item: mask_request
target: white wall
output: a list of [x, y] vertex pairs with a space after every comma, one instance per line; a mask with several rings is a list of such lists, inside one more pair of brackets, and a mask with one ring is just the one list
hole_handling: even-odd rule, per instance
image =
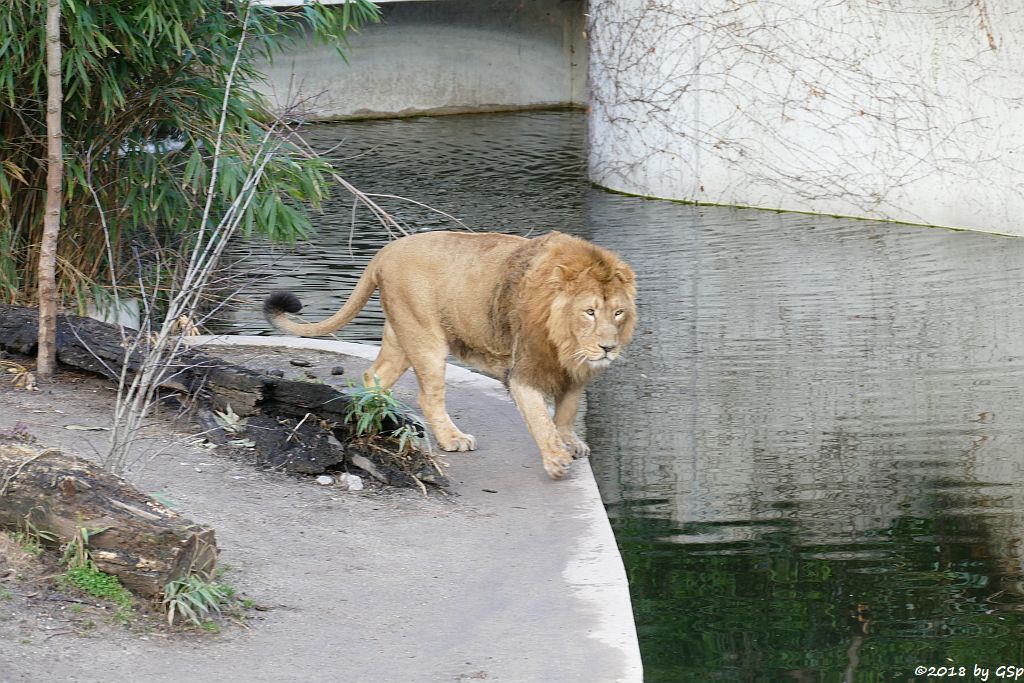
[[630, 193], [692, 201], [850, 215], [1024, 235], [1024, 6], [1017, 0], [832, 0], [590, 0], [592, 179], [603, 186]]
[[406, 2], [382, 5], [384, 21], [366, 27], [350, 38], [346, 64], [333, 48], [307, 41], [263, 67], [270, 80], [263, 90], [278, 111], [288, 110], [312, 120], [398, 116], [431, 113], [449, 113], [576, 105], [586, 102], [586, 49], [582, 0], [435, 0], [431, 2]]

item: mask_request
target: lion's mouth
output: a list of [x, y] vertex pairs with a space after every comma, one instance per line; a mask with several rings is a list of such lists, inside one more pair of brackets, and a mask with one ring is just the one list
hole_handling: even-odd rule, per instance
[[594, 370], [606, 368], [617, 358], [619, 354], [617, 348], [610, 351], [602, 349], [602, 351], [597, 353], [589, 352], [583, 349], [579, 349], [573, 354], [576, 361], [577, 365], [581, 366], [585, 365]]

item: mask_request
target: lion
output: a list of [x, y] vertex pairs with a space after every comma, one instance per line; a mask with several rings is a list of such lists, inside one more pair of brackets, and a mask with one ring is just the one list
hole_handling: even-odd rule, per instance
[[[354, 318], [377, 289], [386, 318], [379, 355], [362, 377], [365, 384], [390, 388], [409, 367], [413, 367], [419, 383], [419, 404], [441, 450], [467, 451], [476, 449], [476, 439], [457, 428], [445, 408], [445, 367], [448, 354], [505, 383], [539, 448], [547, 475], [556, 480], [565, 476], [573, 459], [589, 455], [589, 446], [573, 431], [575, 417], [585, 384], [616, 360], [632, 337], [636, 321], [634, 272], [616, 254], [582, 239], [556, 232], [532, 239], [496, 233], [436, 232], [407, 235], [384, 246], [371, 260], [344, 306], [323, 322], [304, 324], [290, 320], [285, 314], [299, 312], [301, 302], [288, 291], [273, 292], [264, 303], [264, 316], [278, 331], [301, 336], [321, 336], [336, 331]], [[554, 402], [553, 417], [546, 401]]]

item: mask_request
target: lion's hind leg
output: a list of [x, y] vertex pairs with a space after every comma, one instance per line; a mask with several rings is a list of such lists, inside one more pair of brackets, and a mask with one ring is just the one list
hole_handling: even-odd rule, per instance
[[416, 324], [406, 318], [393, 329], [395, 341], [407, 340], [402, 347], [405, 351], [405, 357], [416, 373], [419, 386], [419, 404], [425, 418], [430, 425], [438, 446], [444, 451], [470, 451], [476, 448], [475, 437], [458, 429], [450, 418], [445, 405], [445, 368], [449, 349], [442, 330]]
[[419, 403], [425, 417], [430, 424], [436, 440], [441, 449], [447, 451], [466, 451], [475, 450], [476, 444], [475, 437], [458, 429], [450, 418], [445, 406], [445, 364], [447, 353], [443, 355], [424, 354], [412, 361], [420, 387]]
[[384, 329], [381, 347], [377, 357], [373, 363], [363, 374], [363, 381], [365, 386], [372, 387], [375, 383], [375, 378], [382, 388], [389, 390], [401, 376], [410, 366], [410, 361], [400, 346], [396, 335], [390, 324], [386, 323]]

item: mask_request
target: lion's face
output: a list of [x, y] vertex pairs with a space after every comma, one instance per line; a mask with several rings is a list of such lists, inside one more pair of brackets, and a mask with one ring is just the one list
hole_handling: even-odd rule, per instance
[[595, 290], [577, 294], [563, 314], [569, 319], [571, 334], [575, 342], [572, 358], [578, 364], [585, 364], [594, 370], [604, 369], [620, 355], [624, 346], [631, 340], [635, 321], [635, 308], [633, 300], [623, 292], [602, 292]]
[[615, 268], [603, 274], [597, 269], [586, 269], [575, 274], [564, 283], [562, 293], [553, 300], [550, 319], [549, 334], [559, 353], [562, 366], [572, 374], [587, 375], [605, 368], [618, 358], [632, 337], [636, 321], [634, 275], [623, 262], [617, 262]]

